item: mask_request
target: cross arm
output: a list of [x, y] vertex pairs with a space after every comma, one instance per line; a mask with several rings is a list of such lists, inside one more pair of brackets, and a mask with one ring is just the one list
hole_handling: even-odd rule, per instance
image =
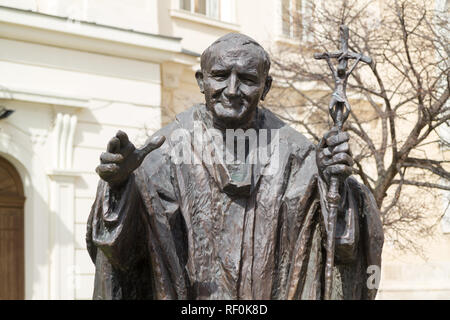
[[[329, 52], [321, 53], [315, 53], [314, 56], [315, 59], [337, 58], [358, 59], [361, 55], [356, 53], [351, 52], [347, 52], [344, 57], [341, 57], [343, 53], [342, 51], [336, 51], [338, 52], [334, 52], [328, 53]], [[363, 55], [362, 54], [360, 60], [368, 64], [372, 64], [372, 60], [370, 57]]]

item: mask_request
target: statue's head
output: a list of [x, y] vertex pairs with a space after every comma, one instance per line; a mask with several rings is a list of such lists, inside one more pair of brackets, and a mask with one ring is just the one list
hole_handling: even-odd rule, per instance
[[272, 80], [269, 75], [270, 61], [268, 54], [256, 41], [245, 35], [237, 33], [230, 33], [218, 39], [205, 50], [201, 57], [201, 69], [195, 73], [201, 92], [205, 95], [206, 105], [213, 114], [215, 121], [227, 128], [238, 128], [244, 126], [252, 120], [260, 100], [264, 99], [270, 88]]

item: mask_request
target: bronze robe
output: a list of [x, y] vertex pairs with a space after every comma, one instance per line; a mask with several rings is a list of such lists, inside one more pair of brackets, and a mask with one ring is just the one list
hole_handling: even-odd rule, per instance
[[[327, 186], [317, 174], [315, 146], [302, 135], [291, 128], [266, 109], [258, 109], [256, 124], [258, 129], [279, 129], [278, 174], [264, 174], [264, 169], [253, 170], [248, 180], [236, 182], [226, 165], [174, 163], [171, 150], [174, 146], [170, 138], [172, 131], [183, 128], [191, 135], [196, 120], [206, 129], [212, 125], [210, 114], [203, 105], [198, 105], [177, 116], [176, 120], [154, 134], [167, 136], [166, 142], [147, 156], [142, 164], [130, 177], [121, 190], [112, 191], [105, 181], [100, 180], [95, 201], [88, 220], [87, 245], [91, 257], [96, 266], [94, 299], [321, 299], [323, 294], [327, 206], [325, 198]], [[342, 205], [338, 216], [333, 294], [333, 299], [374, 299], [377, 289], [367, 289], [367, 266], [372, 265], [380, 266], [383, 235], [379, 213], [373, 197], [365, 186], [350, 177], [345, 183]], [[197, 143], [193, 137], [190, 144]]]

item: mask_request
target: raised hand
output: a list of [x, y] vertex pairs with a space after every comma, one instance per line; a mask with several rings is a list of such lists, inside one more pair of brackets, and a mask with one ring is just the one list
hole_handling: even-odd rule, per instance
[[126, 133], [119, 130], [116, 135], [109, 142], [107, 146], [107, 151], [101, 154], [100, 159], [100, 165], [96, 167], [96, 171], [100, 177], [109, 184], [111, 188], [118, 188], [125, 183], [132, 172], [140, 166], [146, 156], [152, 151], [158, 148], [165, 142], [165, 136], [157, 136], [155, 137], [141, 149], [136, 149], [134, 145], [130, 142]]
[[335, 127], [325, 134], [319, 145], [319, 148], [317, 156], [317, 163], [319, 172], [328, 184], [331, 176], [337, 176], [342, 183], [346, 178], [351, 175], [352, 171], [353, 160], [348, 142], [349, 140], [349, 136], [347, 132], [338, 132], [337, 128]]

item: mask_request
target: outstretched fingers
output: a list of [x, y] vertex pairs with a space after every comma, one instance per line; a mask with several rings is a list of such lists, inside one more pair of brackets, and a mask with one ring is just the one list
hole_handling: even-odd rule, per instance
[[145, 146], [139, 149], [137, 149], [137, 152], [138, 160], [141, 161], [152, 151], [158, 148], [164, 143], [166, 138], [163, 136], [156, 136], [150, 140]]
[[126, 133], [120, 130], [116, 133], [116, 137], [120, 140], [120, 143], [121, 147], [125, 147], [129, 142], [129, 139]]
[[115, 153], [105, 152], [101, 154], [100, 158], [100, 162], [103, 163], [119, 163], [123, 162], [124, 158], [125, 157], [121, 154], [119, 153]]
[[130, 142], [128, 137], [126, 133], [120, 130], [119, 130], [116, 135], [120, 142], [120, 152], [125, 158], [132, 153], [135, 149], [134, 145]]
[[100, 164], [96, 169], [97, 174], [104, 180], [107, 181], [111, 178], [118, 174], [118, 173], [120, 169], [118, 165], [113, 163], [108, 163], [104, 164]]
[[108, 143], [107, 148], [107, 152], [112, 153], [118, 153], [120, 150], [120, 141], [117, 137], [113, 137]]

